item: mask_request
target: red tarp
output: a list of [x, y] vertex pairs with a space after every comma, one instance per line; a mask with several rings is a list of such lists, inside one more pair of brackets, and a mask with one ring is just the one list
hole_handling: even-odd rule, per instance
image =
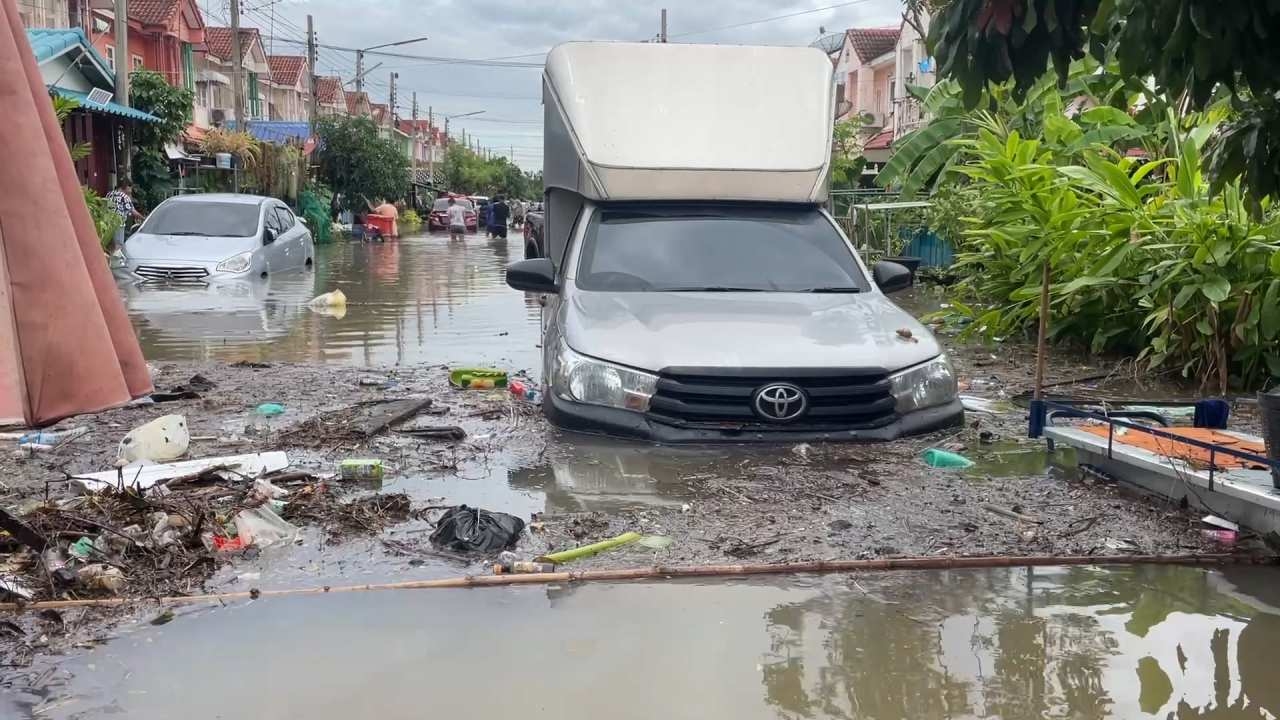
[[0, 422], [45, 425], [65, 417], [117, 406], [151, 392], [151, 383], [141, 350], [126, 315], [83, 198], [66, 145], [13, 0], [0, 0], [0, 106], [4, 111], [0, 119], [0, 325]]

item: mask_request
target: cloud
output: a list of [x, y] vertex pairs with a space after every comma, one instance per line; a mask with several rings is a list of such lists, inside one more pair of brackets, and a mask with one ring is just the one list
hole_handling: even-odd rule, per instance
[[[668, 33], [674, 42], [807, 45], [818, 37], [820, 26], [835, 32], [851, 26], [894, 24], [901, 16], [900, 0], [860, 0], [842, 7], [728, 29], [719, 28], [840, 4], [840, 0], [500, 0], [279, 0], [273, 5], [261, 0], [244, 0], [242, 25], [255, 25], [276, 37], [275, 50], [282, 53], [302, 52], [307, 13], [312, 15], [320, 44], [347, 47], [366, 47], [424, 35], [430, 40], [389, 50], [408, 54], [468, 58], [513, 58], [517, 62], [540, 64], [549, 47], [571, 40], [647, 40], [657, 35], [661, 7], [668, 7]], [[483, 115], [451, 122], [451, 131], [463, 130], [497, 152], [508, 152], [514, 144], [518, 163], [527, 169], [541, 168], [540, 68], [481, 67], [366, 55], [366, 68], [380, 62], [384, 65], [368, 74], [366, 88], [377, 101], [387, 101], [391, 72], [397, 72], [397, 105], [400, 116], [409, 117], [412, 95], [416, 90], [422, 118], [430, 106], [438, 115], [485, 110]], [[354, 53], [321, 48], [318, 65], [321, 73], [354, 76]], [[209, 2], [209, 24], [226, 24], [219, 3]]]

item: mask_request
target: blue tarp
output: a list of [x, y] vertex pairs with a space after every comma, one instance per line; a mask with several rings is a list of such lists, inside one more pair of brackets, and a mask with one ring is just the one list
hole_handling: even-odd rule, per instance
[[[286, 144], [290, 142], [304, 142], [310, 135], [309, 123], [302, 121], [273, 121], [258, 120], [249, 122], [248, 131], [252, 136], [261, 141], [276, 144]], [[225, 124], [230, 129], [236, 129], [237, 124], [233, 121]]]

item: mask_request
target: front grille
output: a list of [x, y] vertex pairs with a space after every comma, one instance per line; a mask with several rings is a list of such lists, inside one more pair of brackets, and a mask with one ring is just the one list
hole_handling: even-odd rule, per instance
[[[722, 369], [668, 368], [660, 373], [655, 394], [650, 403], [649, 419], [671, 425], [701, 429], [795, 431], [872, 429], [890, 424], [896, 419], [895, 404], [887, 371], [880, 369], [746, 369], [727, 373]], [[802, 389], [808, 397], [809, 407], [805, 415], [790, 422], [771, 421], [759, 416], [753, 408], [753, 397], [758, 389], [775, 382], [789, 383]]]
[[149, 280], [154, 280], [180, 282], [199, 282], [207, 278], [208, 273], [203, 267], [179, 266], [157, 266], [141, 265], [134, 272], [138, 275]]

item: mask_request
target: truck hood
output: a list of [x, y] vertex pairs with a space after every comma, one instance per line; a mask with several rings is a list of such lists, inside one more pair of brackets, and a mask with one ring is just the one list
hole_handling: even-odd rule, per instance
[[[937, 341], [919, 322], [878, 292], [851, 294], [763, 293], [732, 293], [588, 292], [571, 290], [562, 309], [565, 337], [570, 347], [581, 353], [639, 369], [656, 371], [671, 367], [784, 368], [811, 367], [876, 368], [895, 371], [932, 359], [942, 351]], [[909, 329], [911, 338], [902, 338], [898, 330]]]

